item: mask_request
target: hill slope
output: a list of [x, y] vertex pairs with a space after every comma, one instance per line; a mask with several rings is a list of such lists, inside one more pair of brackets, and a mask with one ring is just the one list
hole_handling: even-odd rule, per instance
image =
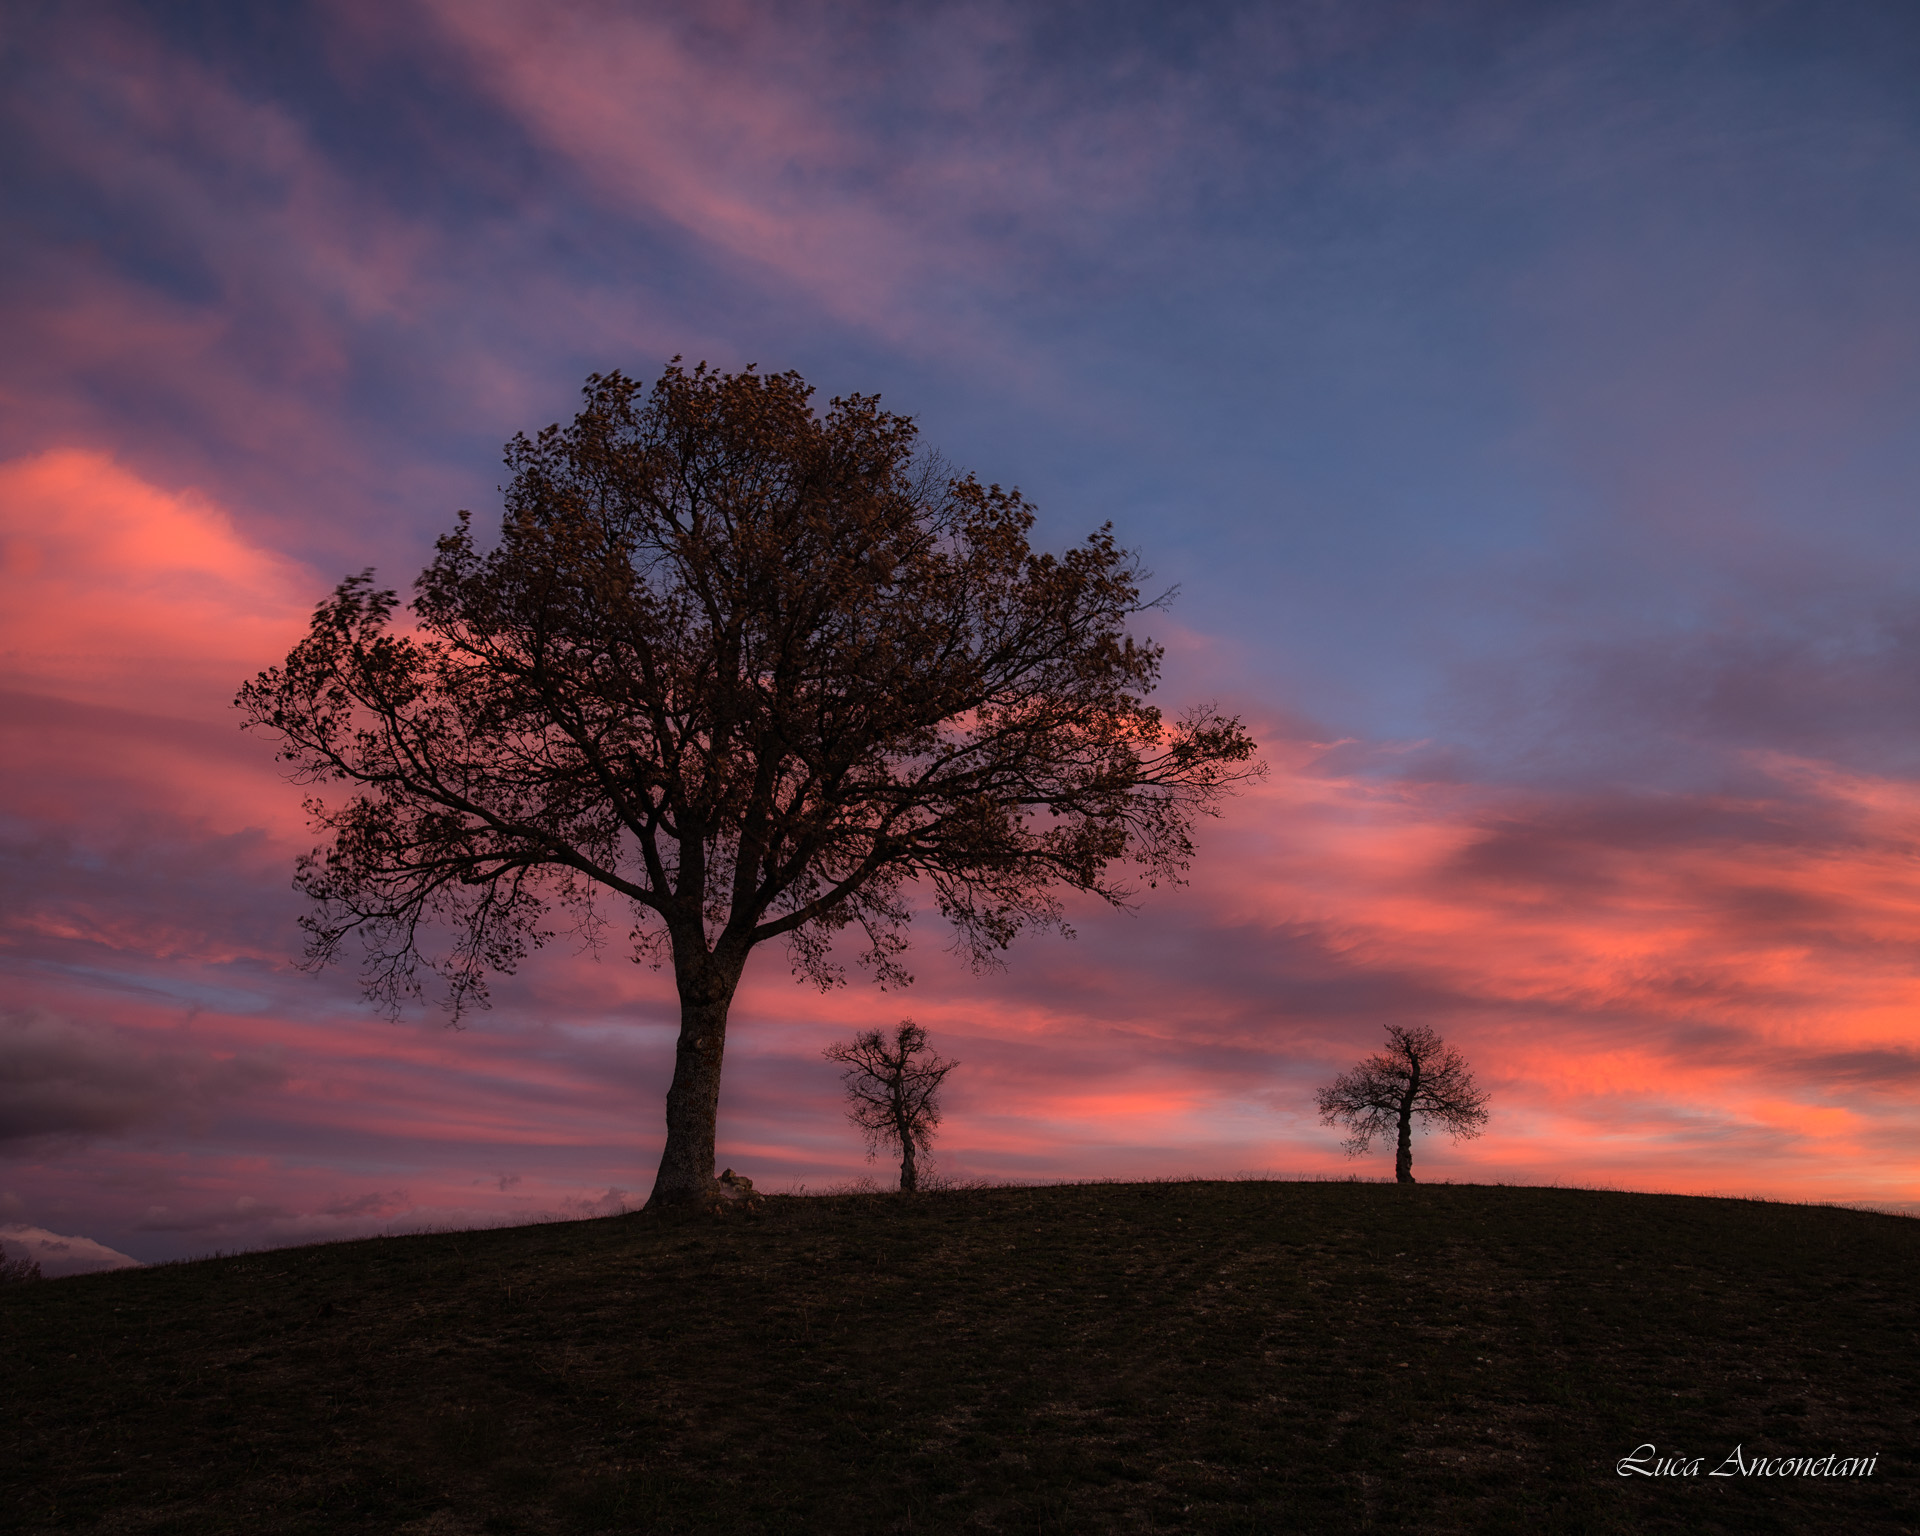
[[[0, 1297], [7, 1439], [0, 1505], [22, 1529], [129, 1533], [751, 1531], [1815, 1531], [1920, 1529], [1911, 1452], [1920, 1442], [1920, 1352], [1913, 1295], [1920, 1222], [1828, 1208], [1533, 1188], [1249, 1183], [1082, 1186], [767, 1201], [754, 1212], [671, 1222], [648, 1217], [330, 1245], [9, 1288]], [[1739, 1445], [1745, 1456], [1880, 1456], [1873, 1477], [1706, 1477]], [[1615, 1463], [1643, 1443], [1706, 1461], [1694, 1477], [1619, 1477]]]

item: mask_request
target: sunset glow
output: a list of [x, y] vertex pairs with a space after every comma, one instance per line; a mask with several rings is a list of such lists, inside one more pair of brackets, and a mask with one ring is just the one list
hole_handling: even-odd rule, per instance
[[[985, 975], [958, 964], [930, 907], [916, 923], [910, 990], [799, 987], [776, 946], [756, 955], [732, 1018], [720, 1152], [767, 1189], [881, 1178], [841, 1113], [827, 1043], [910, 1015], [955, 1059], [935, 1169], [995, 1180], [1387, 1174], [1390, 1158], [1351, 1163], [1313, 1112], [1313, 1091], [1403, 1023], [1433, 1024], [1493, 1095], [1483, 1138], [1418, 1143], [1421, 1176], [1920, 1206], [1920, 527], [1912, 516], [1920, 378], [1920, 139], [1894, 81], [1920, 29], [1835, 26], [1823, 75], [1793, 45], [1811, 7], [1458, 11], [1457, 74], [1424, 62], [1412, 20], [1282, 26], [1287, 7], [1240, 7], [1212, 22], [1074, 20], [1059, 37], [1000, 7], [746, 15], [424, 1], [291, 7], [271, 58], [223, 6], [192, 27], [136, 3], [94, 28], [49, 12], [9, 43], [9, 127], [29, 168], [12, 204], [0, 437], [0, 969], [0, 1240], [85, 1239], [75, 1266], [378, 1231], [598, 1213], [646, 1198], [678, 1017], [670, 977], [563, 936], [456, 1032], [434, 1011], [378, 1018], [347, 971], [301, 972], [292, 860], [310, 846], [300, 796], [229, 706], [240, 683], [283, 658], [333, 584], [364, 567], [404, 589], [460, 507], [496, 519], [502, 441], [569, 415], [589, 370], [654, 374], [669, 356], [801, 371], [826, 397], [877, 390], [955, 464], [1029, 495], [1053, 550], [1109, 520], [1177, 598], [1138, 626], [1167, 646], [1163, 703], [1216, 699], [1248, 720], [1272, 773], [1203, 825], [1188, 887], [1144, 891], [1134, 913], [1073, 905], [1074, 937], [1026, 935]], [[1628, 103], [1620, 60], [1664, 59]]]

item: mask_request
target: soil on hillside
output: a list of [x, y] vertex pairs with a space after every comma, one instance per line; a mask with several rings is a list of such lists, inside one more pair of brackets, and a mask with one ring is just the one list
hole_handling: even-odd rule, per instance
[[[0, 1295], [3, 1525], [30, 1532], [193, 1533], [834, 1532], [1835, 1532], [1920, 1530], [1913, 1447], [1920, 1446], [1920, 1222], [1862, 1212], [1765, 1203], [1532, 1188], [1238, 1182], [1075, 1186], [768, 1200], [712, 1218], [647, 1217], [343, 1243], [6, 1288]], [[1620, 1462], [1649, 1444], [1677, 1475], [1621, 1475]], [[1781, 1458], [1834, 1458], [1822, 1473], [1779, 1475]], [[1867, 1477], [1831, 1470], [1862, 1456], [1878, 1458]]]

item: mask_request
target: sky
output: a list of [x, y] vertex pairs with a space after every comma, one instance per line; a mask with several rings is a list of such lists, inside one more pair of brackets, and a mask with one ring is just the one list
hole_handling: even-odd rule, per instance
[[878, 393], [948, 459], [1035, 502], [1039, 543], [1061, 550], [1107, 521], [1176, 597], [1139, 626], [1166, 649], [1164, 705], [1214, 701], [1246, 718], [1272, 772], [1201, 827], [1190, 883], [1121, 912], [1070, 902], [1075, 937], [1024, 936], [998, 972], [971, 973], [923, 914], [905, 992], [797, 985], [776, 949], [755, 955], [732, 1015], [718, 1155], [768, 1189], [888, 1179], [843, 1118], [827, 1044], [911, 1016], [955, 1059], [936, 1161], [958, 1180], [1387, 1175], [1391, 1149], [1349, 1161], [1313, 1093], [1401, 1024], [1429, 1023], [1465, 1054], [1491, 1099], [1484, 1137], [1417, 1141], [1419, 1176], [1920, 1206], [1920, 14], [1899, 0], [1166, 4], [535, 4], [528, 0], [291, 0], [286, 4], [0, 4], [0, 1242], [58, 1272], [341, 1236], [611, 1213], [643, 1202], [659, 1152], [676, 1017], [670, 980], [613, 952], [544, 951], [457, 1031], [429, 1006], [390, 1022], [362, 1001], [353, 968], [303, 972], [292, 861], [315, 841], [269, 743], [239, 732], [235, 688], [284, 656], [335, 582], [367, 566], [404, 589], [461, 508], [497, 516], [505, 439], [571, 416], [590, 371], [653, 377], [670, 358], [801, 372], [820, 394]]

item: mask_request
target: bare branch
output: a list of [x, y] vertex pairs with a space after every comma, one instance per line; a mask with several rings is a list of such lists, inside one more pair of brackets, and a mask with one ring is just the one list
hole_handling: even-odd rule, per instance
[[1477, 1137], [1487, 1124], [1486, 1093], [1478, 1090], [1465, 1060], [1429, 1026], [1404, 1027], [1388, 1026], [1388, 1049], [1367, 1058], [1317, 1093], [1317, 1106], [1324, 1124], [1344, 1127], [1349, 1133], [1342, 1147], [1351, 1157], [1366, 1154], [1374, 1137], [1394, 1132], [1398, 1137], [1397, 1174], [1402, 1182], [1411, 1182], [1411, 1127], [1414, 1116], [1448, 1131], [1456, 1140]]
[[901, 1190], [912, 1194], [917, 1188], [917, 1155], [930, 1152], [933, 1131], [942, 1118], [936, 1095], [946, 1077], [959, 1063], [941, 1058], [929, 1050], [925, 1031], [910, 1019], [902, 1020], [890, 1040], [881, 1030], [870, 1030], [857, 1035], [851, 1043], [829, 1046], [824, 1053], [827, 1059], [844, 1065], [843, 1084], [851, 1104], [847, 1117], [866, 1134], [870, 1159], [887, 1146], [902, 1155]]
[[635, 958], [672, 957], [684, 1005], [711, 1037], [681, 1060], [715, 1096], [726, 1003], [754, 946], [781, 937], [799, 975], [836, 985], [835, 940], [857, 928], [863, 964], [885, 985], [902, 985], [911, 887], [924, 886], [974, 964], [992, 964], [1022, 930], [1059, 925], [1065, 889], [1125, 907], [1151, 886], [1185, 877], [1194, 821], [1261, 769], [1241, 721], [1207, 707], [1169, 721], [1150, 703], [1162, 652], [1127, 632], [1142, 608], [1140, 563], [1104, 527], [1060, 555], [1031, 548], [1032, 509], [1021, 496], [918, 454], [913, 421], [853, 395], [817, 410], [798, 375], [727, 374], [673, 363], [649, 390], [619, 373], [591, 376], [575, 420], [514, 439], [499, 541], [482, 549], [464, 512], [413, 587], [410, 631], [400, 626], [400, 598], [364, 572], [341, 583], [287, 659], [239, 690], [248, 724], [274, 735], [324, 843], [299, 867], [314, 965], [361, 945], [368, 993], [397, 1008], [437, 973], [455, 1017], [555, 932], [553, 909], [570, 908], [576, 930], [597, 935], [596, 892], [631, 910]]

